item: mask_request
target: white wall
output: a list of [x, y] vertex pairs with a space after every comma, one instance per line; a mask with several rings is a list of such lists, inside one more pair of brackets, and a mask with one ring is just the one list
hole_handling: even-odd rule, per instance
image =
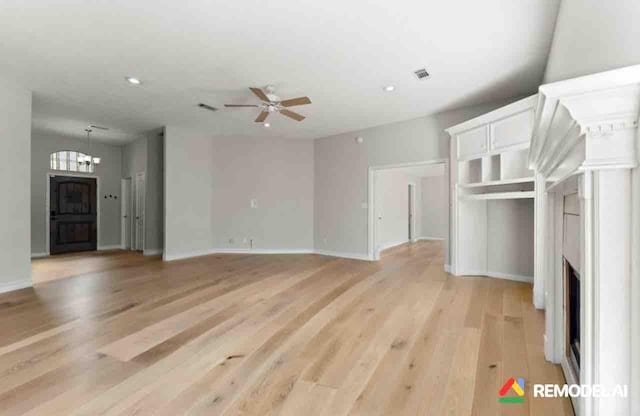
[[0, 78], [0, 140], [2, 147], [0, 154], [0, 163], [3, 173], [0, 177], [0, 190], [4, 200], [0, 205], [0, 293], [31, 285], [30, 244], [30, 179], [31, 175], [29, 163], [31, 148], [31, 111], [32, 97], [31, 92]]
[[[314, 140], [315, 163], [315, 198], [314, 237], [316, 249], [357, 256], [368, 256], [368, 167], [449, 158], [449, 136], [443, 129], [497, 108], [506, 103], [502, 102], [451, 111], [435, 115]], [[364, 139], [364, 144], [356, 144], [354, 138], [361, 135]]]
[[[408, 241], [408, 185], [411, 183], [416, 184], [416, 221], [420, 216], [420, 205], [419, 190], [420, 182], [419, 178], [408, 175], [401, 170], [394, 169], [375, 171], [375, 194], [377, 199], [374, 218], [377, 218], [377, 239], [378, 249], [382, 250]], [[417, 225], [416, 229], [420, 229]]]
[[[253, 250], [313, 250], [313, 164], [313, 145], [311, 141], [239, 137], [213, 137], [209, 134], [168, 125], [165, 130], [165, 235], [166, 255], [168, 259], [217, 251], [249, 250], [249, 240], [253, 239]], [[256, 199], [257, 208], [251, 208], [251, 199]]]
[[[46, 253], [46, 205], [47, 173], [66, 174], [63, 172], [50, 170], [50, 154], [60, 150], [72, 150], [87, 153], [87, 142], [74, 138], [64, 137], [54, 134], [34, 131], [31, 140], [31, 224], [31, 254], [40, 255]], [[100, 222], [98, 248], [120, 246], [120, 199], [110, 198], [104, 199], [105, 195], [120, 195], [121, 147], [92, 141], [91, 148], [92, 155], [101, 157], [101, 164], [97, 166], [93, 175], [99, 177], [100, 197]]]
[[640, 0], [562, 0], [557, 20], [555, 32], [544, 78], [545, 83], [552, 82], [640, 63], [640, 47], [638, 47], [640, 16]]
[[431, 176], [421, 178], [421, 230], [420, 237], [437, 238], [448, 239], [449, 229], [449, 183], [448, 174], [441, 176]]

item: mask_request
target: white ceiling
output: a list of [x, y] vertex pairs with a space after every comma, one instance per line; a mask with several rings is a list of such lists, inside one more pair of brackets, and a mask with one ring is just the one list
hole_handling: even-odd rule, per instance
[[[214, 134], [314, 138], [417, 117], [457, 107], [533, 93], [542, 79], [552, 35], [559, 0], [439, 0], [394, 1], [384, 0], [315, 1], [287, 0], [185, 1], [133, 0], [68, 0], [60, 3], [47, 0], [4, 0], [0, 2], [0, 74], [18, 80], [34, 91], [34, 128], [82, 136], [82, 129], [90, 123], [109, 126], [115, 130], [99, 137], [124, 142], [139, 132], [173, 123], [209, 129]], [[220, 108], [225, 103], [256, 103], [256, 99], [246, 87], [274, 84], [283, 99], [308, 95], [314, 103], [296, 109], [309, 118], [301, 123], [273, 114], [269, 130], [254, 122], [256, 109], [223, 110], [213, 113], [195, 107], [200, 101]], [[417, 81], [411, 72], [424, 66], [433, 74], [429, 80]], [[127, 74], [141, 78], [145, 83], [137, 88], [123, 81]], [[386, 94], [381, 88], [388, 84], [396, 85], [396, 92]]]

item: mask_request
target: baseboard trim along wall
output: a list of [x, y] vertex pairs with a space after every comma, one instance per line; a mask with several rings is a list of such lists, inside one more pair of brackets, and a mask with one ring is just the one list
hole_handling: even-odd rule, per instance
[[315, 254], [326, 256], [352, 259], [366, 261], [373, 261], [367, 254], [351, 253], [340, 252], [324, 250], [314, 250]]
[[26, 280], [25, 279], [21, 280], [17, 280], [1, 283], [0, 284], [0, 293], [4, 293], [13, 291], [30, 287], [32, 287], [32, 283], [30, 279]]
[[221, 249], [214, 249], [197, 251], [186, 253], [164, 255], [163, 260], [168, 261], [180, 260], [185, 259], [216, 254], [315, 254], [327, 256], [344, 258], [367, 261], [371, 261], [367, 254], [350, 253], [323, 250], [303, 249], [242, 249], [219, 248]]
[[420, 237], [417, 237], [416, 240], [426, 240], [441, 241], [445, 240], [445, 238], [439, 237], [424, 236]]
[[41, 258], [48, 257], [48, 254], [43, 252], [41, 253], [31, 253], [31, 257], [32, 259], [37, 258]]
[[409, 243], [409, 240], [401, 240], [403, 241], [398, 241], [387, 243], [386, 243], [379, 248], [379, 250], [380, 252], [403, 244]]
[[501, 272], [485, 271], [459, 271], [457, 275], [459, 276], [472, 277], [487, 277], [497, 278], [528, 283], [533, 283], [533, 276], [526, 276], [522, 275], [505, 273]]
[[121, 248], [123, 247], [119, 244], [115, 244], [117, 245], [99, 245], [97, 248], [98, 251], [117, 250], [123, 249]]
[[163, 249], [146, 249], [144, 250], [143, 251], [143, 255], [146, 256], [162, 255], [163, 253]]

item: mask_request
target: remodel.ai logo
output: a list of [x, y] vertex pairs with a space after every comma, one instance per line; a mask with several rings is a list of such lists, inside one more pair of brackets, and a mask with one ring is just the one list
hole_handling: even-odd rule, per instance
[[[499, 391], [499, 403], [524, 403], [524, 395], [525, 383], [524, 378], [518, 378], [517, 380], [513, 378], [509, 378]], [[515, 395], [508, 396], [507, 394], [511, 389]]]

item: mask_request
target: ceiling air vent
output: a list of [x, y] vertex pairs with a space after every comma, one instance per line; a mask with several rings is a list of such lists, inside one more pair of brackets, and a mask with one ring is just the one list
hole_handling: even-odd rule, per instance
[[430, 77], [430, 75], [426, 69], [424, 68], [422, 68], [417, 70], [413, 72], [419, 80], [421, 80], [426, 79]]
[[218, 109], [214, 107], [203, 103], [199, 103], [198, 106], [198, 107], [211, 111], [217, 111]]

